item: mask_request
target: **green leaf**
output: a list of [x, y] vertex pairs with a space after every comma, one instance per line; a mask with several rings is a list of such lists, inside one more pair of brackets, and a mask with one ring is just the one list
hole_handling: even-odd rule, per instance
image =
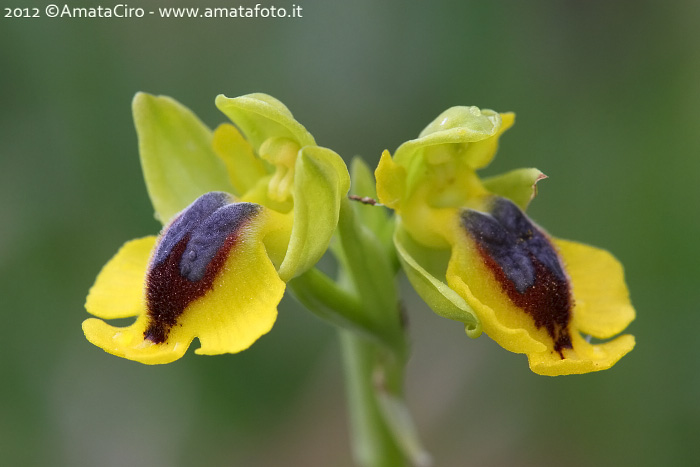
[[486, 189], [496, 194], [509, 199], [525, 211], [530, 202], [537, 194], [537, 182], [548, 177], [536, 168], [521, 168], [499, 175], [483, 179], [483, 183]]
[[314, 138], [293, 116], [286, 106], [276, 99], [268, 95], [260, 93], [256, 93], [234, 98], [229, 98], [223, 95], [216, 96], [216, 106], [235, 123], [251, 144], [256, 152], [264, 141], [270, 138], [277, 137], [289, 138], [295, 141], [302, 147], [315, 144]]
[[228, 179], [225, 166], [212, 150], [212, 132], [188, 109], [176, 101], [166, 96], [155, 96], [143, 93], [137, 93], [132, 104], [134, 120], [138, 137], [141, 163], [148, 192], [155, 210], [156, 218], [164, 224], [204, 193], [215, 191], [233, 192], [233, 187]]
[[441, 316], [449, 319], [463, 322], [468, 336], [474, 338], [481, 334], [481, 324], [476, 315], [463, 298], [450, 288], [443, 279], [445, 275], [445, 270], [449, 257], [449, 250], [441, 251], [424, 247], [413, 240], [399, 223], [395, 231], [394, 241], [398, 255], [408, 278], [415, 290], [434, 312]]
[[279, 269], [279, 275], [285, 282], [311, 268], [321, 257], [327, 249], [337, 225], [341, 200], [346, 197], [350, 184], [349, 174], [342, 158], [330, 149], [314, 146], [307, 146], [300, 150], [296, 160], [293, 191], [294, 205], [294, 218], [290, 241], [285, 257]]

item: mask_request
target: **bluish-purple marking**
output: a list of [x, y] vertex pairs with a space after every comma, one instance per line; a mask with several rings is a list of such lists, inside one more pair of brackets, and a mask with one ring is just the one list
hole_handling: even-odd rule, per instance
[[563, 358], [562, 349], [572, 347], [568, 326], [571, 318], [572, 299], [569, 282], [557, 253], [547, 236], [512, 202], [504, 198], [494, 197], [488, 213], [465, 209], [461, 214], [462, 225], [468, 233], [476, 242], [480, 255], [513, 303], [533, 317], [537, 328], [544, 326], [554, 341], [554, 348]]
[[200, 197], [181, 213], [166, 230], [159, 241], [148, 272], [146, 289], [149, 324], [143, 336], [155, 343], [165, 342], [170, 330], [184, 310], [190, 303], [211, 290], [213, 282], [224, 264], [231, 248], [235, 245], [242, 227], [252, 219], [262, 209], [259, 205], [248, 203], [231, 203], [230, 195], [220, 192], [211, 192]]

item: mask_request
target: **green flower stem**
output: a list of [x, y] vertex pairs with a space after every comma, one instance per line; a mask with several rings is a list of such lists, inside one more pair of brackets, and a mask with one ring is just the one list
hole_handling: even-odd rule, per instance
[[371, 342], [347, 330], [340, 330], [340, 338], [343, 354], [352, 444], [353, 452], [356, 462], [363, 467], [400, 467], [405, 465], [405, 458], [393, 434], [382, 413], [377, 396], [376, 368], [377, 354], [377, 346]]
[[288, 283], [299, 301], [321, 318], [338, 326], [344, 361], [353, 451], [357, 463], [363, 467], [400, 467], [409, 463], [419, 466], [429, 465], [429, 458], [418, 441], [409, 412], [403, 400], [404, 369], [407, 358], [407, 347], [395, 283], [396, 263], [393, 250], [380, 240], [374, 232], [362, 224], [363, 217], [358, 215], [353, 204], [346, 199], [341, 202], [336, 241], [332, 249], [339, 263], [338, 279], [334, 281], [315, 267]]
[[341, 329], [340, 336], [344, 359], [353, 451], [357, 462], [365, 467], [403, 466], [411, 453], [398, 441], [404, 438], [401, 433], [397, 433], [398, 424], [393, 423], [392, 415], [382, 405], [382, 401], [388, 399], [401, 401], [407, 349], [395, 284], [395, 274], [391, 254], [367, 228], [361, 224], [352, 204], [346, 198], [341, 204], [338, 226], [338, 243], [334, 249], [341, 266], [339, 280], [354, 291], [359, 300], [362, 311], [372, 324], [372, 330], [379, 330], [379, 342], [371, 341], [356, 333]]
[[355, 295], [342, 288], [333, 280], [315, 267], [289, 282], [289, 284], [296, 298], [308, 309], [321, 318], [343, 328], [347, 328], [366, 335], [377, 340], [381, 340], [381, 332], [363, 312], [361, 303]]
[[373, 324], [373, 328], [379, 331], [383, 344], [387, 346], [398, 360], [406, 360], [406, 342], [398, 304], [398, 296], [395, 284], [395, 271], [391, 257], [376, 237], [365, 227], [360, 225], [352, 204], [348, 199], [342, 199], [337, 231], [339, 242], [334, 251], [341, 265], [339, 281], [351, 288], [359, 299], [364, 313]]
[[[332, 323], [342, 328], [354, 331], [375, 342], [388, 347], [401, 345], [400, 338], [395, 329], [389, 329], [367, 312], [368, 308], [357, 296], [355, 292], [348, 291], [317, 268], [313, 268], [288, 283], [296, 298], [309, 310], [324, 320]], [[403, 347], [396, 347], [397, 351]]]

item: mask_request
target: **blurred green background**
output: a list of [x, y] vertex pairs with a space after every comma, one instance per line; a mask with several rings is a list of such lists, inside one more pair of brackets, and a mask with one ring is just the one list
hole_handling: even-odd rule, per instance
[[[280, 98], [324, 146], [332, 147], [347, 159], [359, 153], [374, 165], [383, 149], [395, 149], [450, 105], [465, 104], [518, 113], [517, 124], [503, 138], [499, 155], [486, 174], [535, 165], [549, 175], [529, 213], [553, 234], [608, 248], [623, 262], [638, 317], [629, 330], [637, 336], [637, 348], [610, 371], [582, 376], [547, 378], [530, 373], [524, 356], [507, 353], [485, 336], [472, 342], [459, 324], [434, 316], [402, 280], [410, 318], [413, 353], [408, 370], [407, 393], [423, 439], [439, 466], [619, 466], [700, 465], [700, 382], [698, 268], [700, 253], [700, 133], [697, 129], [700, 104], [700, 2], [678, 1], [358, 1], [298, 0], [304, 18], [255, 20], [76, 19], [0, 19], [0, 336], [0, 465], [81, 466], [350, 466], [341, 368], [334, 330], [300, 308], [289, 296], [282, 301], [278, 325], [246, 353], [217, 357], [188, 356], [172, 365], [149, 367], [112, 357], [83, 340], [84, 298], [99, 269], [124, 241], [158, 231], [141, 176], [129, 101], [137, 91], [171, 95], [192, 109], [212, 128], [225, 119], [212, 104], [217, 93], [233, 96], [261, 90]], [[137, 0], [131, 7], [252, 5], [256, 2]], [[2, 7], [44, 7], [49, 2], [1, 0]], [[90, 6], [92, 2], [76, 0], [71, 6]]]

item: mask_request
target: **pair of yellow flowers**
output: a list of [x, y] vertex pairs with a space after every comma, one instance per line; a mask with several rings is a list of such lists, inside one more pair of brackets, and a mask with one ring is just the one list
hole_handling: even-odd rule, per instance
[[[143, 171], [157, 217], [165, 226], [160, 234], [127, 242], [104, 267], [87, 297], [86, 310], [101, 319], [137, 317], [131, 327], [114, 327], [95, 317], [82, 323], [87, 339], [111, 354], [149, 364], [168, 363], [183, 356], [195, 336], [200, 342], [197, 354], [235, 353], [245, 349], [273, 327], [286, 283], [312, 268], [331, 244], [351, 183], [345, 163], [335, 152], [320, 146], [282, 103], [265, 94], [252, 94], [232, 99], [219, 95], [215, 104], [236, 125], [222, 124], [213, 133], [189, 110], [170, 98], [137, 94], [133, 106]], [[437, 314], [464, 323], [468, 335], [475, 338], [483, 331], [509, 351], [527, 354], [532, 371], [550, 376], [608, 369], [635, 346], [633, 335], [623, 335], [604, 343], [592, 344], [589, 338], [608, 339], [623, 331], [636, 315], [629, 300], [621, 266], [607, 251], [551, 237], [523, 214], [543, 174], [536, 169], [520, 169], [482, 180], [475, 172], [489, 164], [496, 152], [500, 135], [513, 124], [514, 116], [471, 107], [454, 107], [441, 114], [416, 138], [401, 145], [392, 157], [385, 151], [375, 172], [377, 198], [397, 214], [390, 224], [396, 256], [414, 287]]]

